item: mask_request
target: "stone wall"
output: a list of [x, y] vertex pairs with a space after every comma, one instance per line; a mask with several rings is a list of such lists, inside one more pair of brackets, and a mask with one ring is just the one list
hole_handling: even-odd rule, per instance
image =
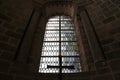
[[[90, 17], [92, 23], [95, 29], [100, 42], [106, 59], [107, 65], [103, 67], [101, 67], [100, 71], [103, 71], [105, 73], [110, 73], [109, 77], [110, 76], [114, 76], [113, 77], [114, 80], [119, 80], [120, 72], [120, 1], [118, 0], [94, 0], [94, 3], [90, 5], [89, 4], [86, 8]], [[99, 65], [98, 67], [100, 67]]]
[[[10, 0], [4, 1], [6, 0], [1, 0], [0, 3], [0, 80], [49, 80], [49, 78], [56, 80], [58, 79], [58, 75], [56, 74], [44, 74], [34, 73], [30, 71], [29, 70], [29, 64], [25, 64], [19, 63], [16, 61], [17, 51], [18, 50], [21, 43], [22, 38], [25, 32], [26, 27], [28, 23], [33, 10], [32, 1], [30, 0]], [[100, 68], [96, 71], [87, 72], [83, 72], [75, 74], [65, 74], [63, 75], [63, 79], [68, 80], [93, 80], [119, 80], [120, 78], [120, 1], [118, 0], [92, 0], [93, 3], [87, 6], [86, 7], [88, 13], [92, 23], [94, 27], [101, 45], [105, 55], [107, 64], [104, 66], [97, 65], [99, 66], [96, 67]], [[87, 54], [89, 59], [87, 59], [88, 65], [92, 64], [93, 62], [89, 60], [92, 60], [91, 55]], [[32, 56], [30, 54], [29, 58], [31, 59]], [[27, 62], [30, 63], [34, 63], [31, 61]], [[84, 38], [86, 42], [86, 38], [84, 36]], [[88, 45], [84, 45], [87, 46], [88, 48]], [[38, 33], [37, 36], [38, 38]], [[95, 69], [90, 69], [93, 70]]]
[[15, 59], [17, 50], [23, 35], [31, 14], [33, 6], [32, 8], [31, 4], [31, 0], [23, 0], [25, 1], [19, 0], [6, 0], [8, 1], [4, 0], [0, 0], [0, 80], [13, 80], [13, 77], [9, 74], [11, 74], [10, 70], [11, 66], [13, 63]]

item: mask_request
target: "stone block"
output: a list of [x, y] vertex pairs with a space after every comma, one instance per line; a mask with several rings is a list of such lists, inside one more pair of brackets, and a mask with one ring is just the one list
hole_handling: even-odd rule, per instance
[[9, 37], [4, 35], [0, 35], [0, 41], [2, 41], [7, 42], [9, 38]]
[[0, 59], [12, 61], [14, 58], [14, 56], [12, 52], [5, 51], [0, 55]]
[[111, 46], [107, 45], [109, 46], [103, 46], [104, 53], [105, 52], [107, 52], [111, 50]]
[[3, 14], [0, 13], [0, 19], [10, 22], [11, 20], [10, 16], [9, 18], [8, 16], [9, 15]]
[[2, 1], [0, 1], [0, 6], [2, 3]]
[[116, 59], [120, 58], [120, 49], [116, 49], [118, 50], [115, 50], [106, 54], [107, 59], [110, 60]]
[[92, 80], [113, 80], [113, 79], [112, 75], [102, 75], [100, 76], [93, 77], [95, 78]]
[[97, 70], [97, 74], [99, 75], [108, 74], [111, 72], [109, 68], [107, 67]]
[[7, 43], [0, 42], [0, 49], [3, 50], [14, 52], [16, 51], [16, 47], [11, 46], [10, 44], [5, 44]]
[[119, 12], [116, 14], [117, 18], [120, 18], [120, 12]]
[[[6, 61], [0, 60], [0, 72], [7, 73], [9, 69], [10, 63]], [[0, 80], [1, 80], [1, 79], [0, 78]]]
[[11, 75], [1, 74], [0, 75], [0, 80], [13, 80], [13, 77]]
[[4, 28], [5, 28], [9, 30], [15, 30], [17, 28], [14, 24], [13, 26], [14, 23], [5, 23], [3, 24]]
[[10, 38], [8, 42], [12, 45], [16, 46], [17, 47], [19, 43], [19, 40], [14, 38]]
[[120, 0], [111, 0], [115, 5], [116, 3], [116, 6], [120, 6]]
[[106, 24], [111, 22], [115, 20], [115, 18], [116, 17], [112, 16], [108, 18], [102, 21], [104, 22], [102, 23]]
[[120, 25], [118, 23], [115, 25], [112, 26], [117, 26], [111, 30], [110, 33], [113, 35], [119, 33], [120, 33]]
[[22, 35], [17, 33], [18, 32], [11, 31], [7, 31], [6, 34], [7, 36], [12, 37], [16, 39], [20, 39]]
[[106, 62], [104, 61], [100, 61], [95, 63], [97, 71], [98, 70], [102, 69], [101, 70], [104, 68], [108, 67], [107, 66]]
[[119, 49], [120, 47], [120, 42], [116, 42], [112, 44], [111, 43], [111, 48], [114, 49]]
[[113, 72], [120, 72], [120, 59], [112, 61], [109, 63]]
[[106, 45], [111, 43], [115, 40], [111, 38], [109, 38], [101, 40], [101, 43], [104, 45]]
[[28, 77], [24, 76], [17, 76], [17, 78], [16, 76], [14, 80], [36, 80], [38, 79], [31, 77], [33, 76], [26, 76]]
[[0, 34], [4, 34], [6, 30], [7, 29], [3, 28], [0, 24], [1, 28], [0, 26]]
[[116, 73], [115, 75], [114, 73], [115, 79], [116, 80], [120, 80], [120, 73]]
[[0, 25], [1, 25], [3, 21], [0, 19]]

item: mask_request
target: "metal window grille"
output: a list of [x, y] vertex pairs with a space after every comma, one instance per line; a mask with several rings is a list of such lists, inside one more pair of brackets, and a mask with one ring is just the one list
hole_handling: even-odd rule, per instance
[[42, 73], [72, 73], [81, 72], [81, 69], [79, 55], [78, 48], [77, 44], [76, 37], [74, 30], [73, 24], [70, 18], [66, 16], [55, 16], [54, 18], [50, 18], [46, 26], [46, 30], [45, 32], [43, 45], [41, 58], [40, 61], [39, 72]]

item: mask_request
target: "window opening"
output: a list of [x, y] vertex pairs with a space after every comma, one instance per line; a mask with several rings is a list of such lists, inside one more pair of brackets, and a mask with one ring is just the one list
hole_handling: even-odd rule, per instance
[[55, 16], [54, 18], [50, 18], [46, 26], [46, 30], [45, 32], [43, 44], [42, 53], [40, 61], [39, 72], [42, 73], [74, 73], [81, 72], [81, 69], [79, 55], [78, 48], [77, 44], [76, 37], [74, 30], [73, 24], [70, 18], [66, 16]]

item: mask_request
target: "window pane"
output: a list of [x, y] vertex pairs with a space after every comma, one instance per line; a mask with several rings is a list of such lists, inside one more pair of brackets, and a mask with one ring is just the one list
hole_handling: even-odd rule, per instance
[[78, 47], [76, 43], [77, 42], [61, 42], [61, 55], [64, 56], [78, 56], [79, 55], [78, 51]]
[[49, 65], [56, 66], [60, 65], [59, 64], [59, 60], [58, 57], [41, 57], [41, 59], [40, 63], [41, 63], [39, 68], [39, 72], [46, 73], [55, 73], [59, 72], [59, 69], [57, 68], [48, 68]]
[[61, 41], [76, 41], [76, 37], [74, 31], [61, 31]]
[[66, 51], [77, 51], [78, 50], [77, 46], [73, 45], [72, 46], [72, 42], [67, 42], [65, 43], [67, 44], [61, 43], [65, 45], [61, 45], [61, 50]]
[[49, 26], [45, 28], [48, 30], [60, 29], [59, 28], [59, 26]]
[[59, 31], [47, 31], [45, 32], [44, 41], [59, 41]]
[[53, 29], [59, 29], [59, 17], [54, 17], [56, 18], [49, 19], [49, 20], [46, 26], [46, 29], [50, 30]]
[[[74, 25], [72, 24], [72, 20], [69, 18], [65, 16], [56, 16], [56, 17], [49, 19], [47, 24], [46, 26], [46, 30], [45, 32], [43, 44], [41, 57], [40, 62], [39, 72], [44, 73], [59, 73], [60, 71], [60, 66], [62, 69], [62, 73], [71, 73], [80, 72], [81, 70], [79, 56], [78, 48], [76, 40], [76, 36], [74, 31], [74, 27], [73, 27]], [[62, 58], [60, 57], [61, 54]], [[59, 65], [61, 64], [62, 66]], [[62, 59], [62, 62], [61, 60]], [[60, 62], [62, 63], [59, 63]]]
[[80, 63], [79, 57], [63, 57], [62, 60], [62, 66], [74, 66], [74, 69], [67, 68], [69, 69], [66, 68], [62, 69], [62, 72], [65, 73], [70, 73], [79, 72], [81, 68], [80, 69], [80, 65], [79, 61]]
[[59, 42], [45, 42], [43, 43], [42, 56], [58, 56], [59, 54]]

